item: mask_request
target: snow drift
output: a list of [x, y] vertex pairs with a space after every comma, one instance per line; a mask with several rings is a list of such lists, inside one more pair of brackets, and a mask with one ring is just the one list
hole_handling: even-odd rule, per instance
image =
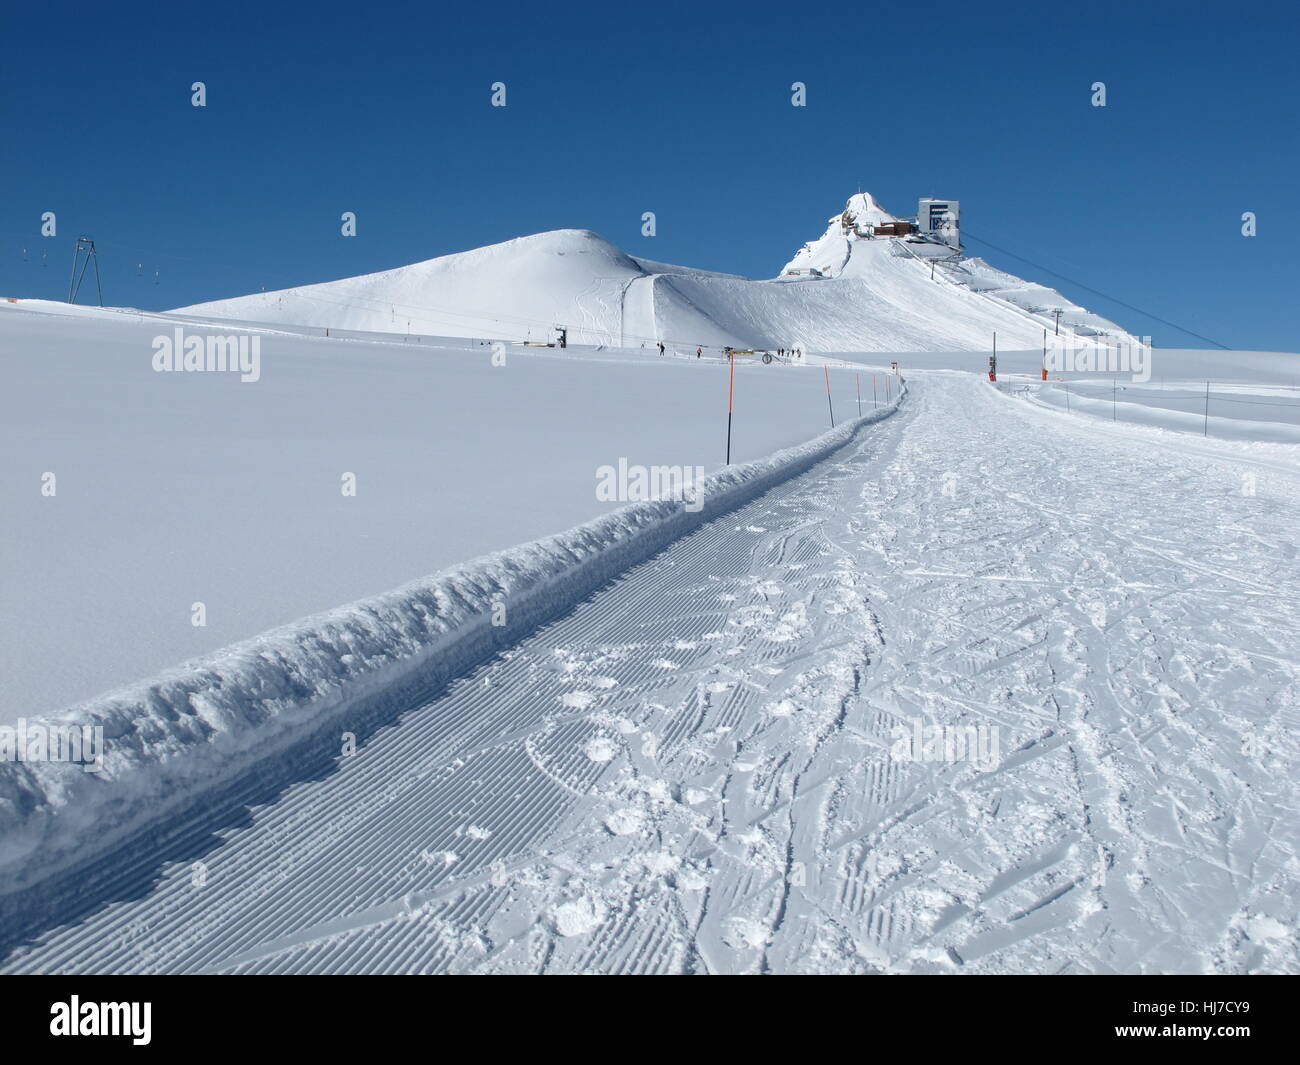
[[101, 726], [106, 740], [101, 773], [66, 762], [0, 762], [0, 882], [5, 886], [0, 911], [10, 919], [41, 903], [49, 877], [78, 868], [167, 812], [182, 809], [213, 788], [332, 726], [345, 731], [355, 710], [367, 701], [394, 704], [411, 687], [443, 684], [557, 615], [623, 570], [652, 556], [667, 543], [817, 463], [848, 442], [864, 427], [896, 411], [901, 395], [889, 405], [793, 448], [712, 474], [703, 481], [703, 507], [693, 512], [674, 502], [634, 503], [574, 529], [464, 564], [383, 594], [292, 623], [165, 673], [35, 722], [48, 726]]

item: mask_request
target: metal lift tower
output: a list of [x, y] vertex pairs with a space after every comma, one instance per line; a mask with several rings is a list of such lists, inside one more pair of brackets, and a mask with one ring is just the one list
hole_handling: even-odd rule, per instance
[[[96, 284], [99, 306], [103, 307], [102, 290], [95, 243], [92, 239], [85, 237], [79, 237], [74, 248], [74, 258], [68, 298], [68, 303], [75, 303], [86, 270], [92, 261], [94, 262]], [[78, 265], [80, 261], [81, 271], [78, 275]], [[84, 260], [82, 256], [83, 250], [85, 254]]]

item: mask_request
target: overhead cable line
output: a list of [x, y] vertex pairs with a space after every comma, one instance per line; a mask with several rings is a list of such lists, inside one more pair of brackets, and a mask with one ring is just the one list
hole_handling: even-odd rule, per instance
[[962, 230], [963, 237], [968, 237], [1003, 255], [1007, 255], [1036, 269], [1065, 281], [1070, 284], [1185, 334], [1206, 342], [1224, 350], [1234, 350], [1228, 346], [1129, 303], [1119, 299], [1017, 254], [1002, 248], [983, 238], [972, 234], [964, 226]]

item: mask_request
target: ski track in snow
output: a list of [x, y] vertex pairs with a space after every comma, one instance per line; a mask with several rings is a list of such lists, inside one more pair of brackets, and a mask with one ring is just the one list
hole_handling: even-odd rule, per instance
[[[1273, 470], [1245, 497], [1233, 458], [1143, 448], [1120, 428], [1086, 427], [1006, 398], [967, 376], [919, 375], [903, 410], [812, 470], [688, 536], [423, 706], [408, 709], [322, 778], [299, 781], [182, 860], [163, 865], [139, 851], [112, 858], [135, 888], [8, 954], [9, 972], [1199, 972], [1296, 971], [1296, 732], [1300, 691], [1296, 480]], [[891, 755], [896, 728], [916, 721], [998, 727], [1000, 764], [903, 761]]]

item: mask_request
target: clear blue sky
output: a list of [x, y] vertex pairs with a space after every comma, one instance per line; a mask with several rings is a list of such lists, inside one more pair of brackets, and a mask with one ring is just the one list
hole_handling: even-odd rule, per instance
[[[961, 199], [968, 251], [1021, 275], [1057, 286], [1071, 298], [1166, 346], [1207, 346], [982, 244], [976, 237], [1235, 348], [1300, 350], [1297, 304], [1298, 22], [1295, 5], [1091, 3], [1054, 4], [623, 3], [337, 4], [48, 3], [8, 6], [1, 43], [0, 294], [66, 297], [73, 239], [84, 232], [99, 242], [107, 302], [153, 309], [358, 274], [557, 227], [591, 228], [634, 254], [758, 277], [771, 276], [861, 185], [895, 213], [912, 213], [919, 194]], [[59, 237], [40, 238], [40, 214], [57, 212]], [[341, 238], [339, 215], [357, 212], [359, 236]], [[492, 82], [507, 83], [508, 107], [489, 107]], [[191, 82], [207, 83], [208, 107], [190, 106]], [[658, 236], [640, 236], [641, 212], [657, 212]], [[807, 83], [808, 107], [790, 106], [790, 84]], [[1241, 236], [1241, 212], [1257, 213], [1258, 237]], [[1090, 106], [1092, 82], [1106, 82], [1108, 107]]]

